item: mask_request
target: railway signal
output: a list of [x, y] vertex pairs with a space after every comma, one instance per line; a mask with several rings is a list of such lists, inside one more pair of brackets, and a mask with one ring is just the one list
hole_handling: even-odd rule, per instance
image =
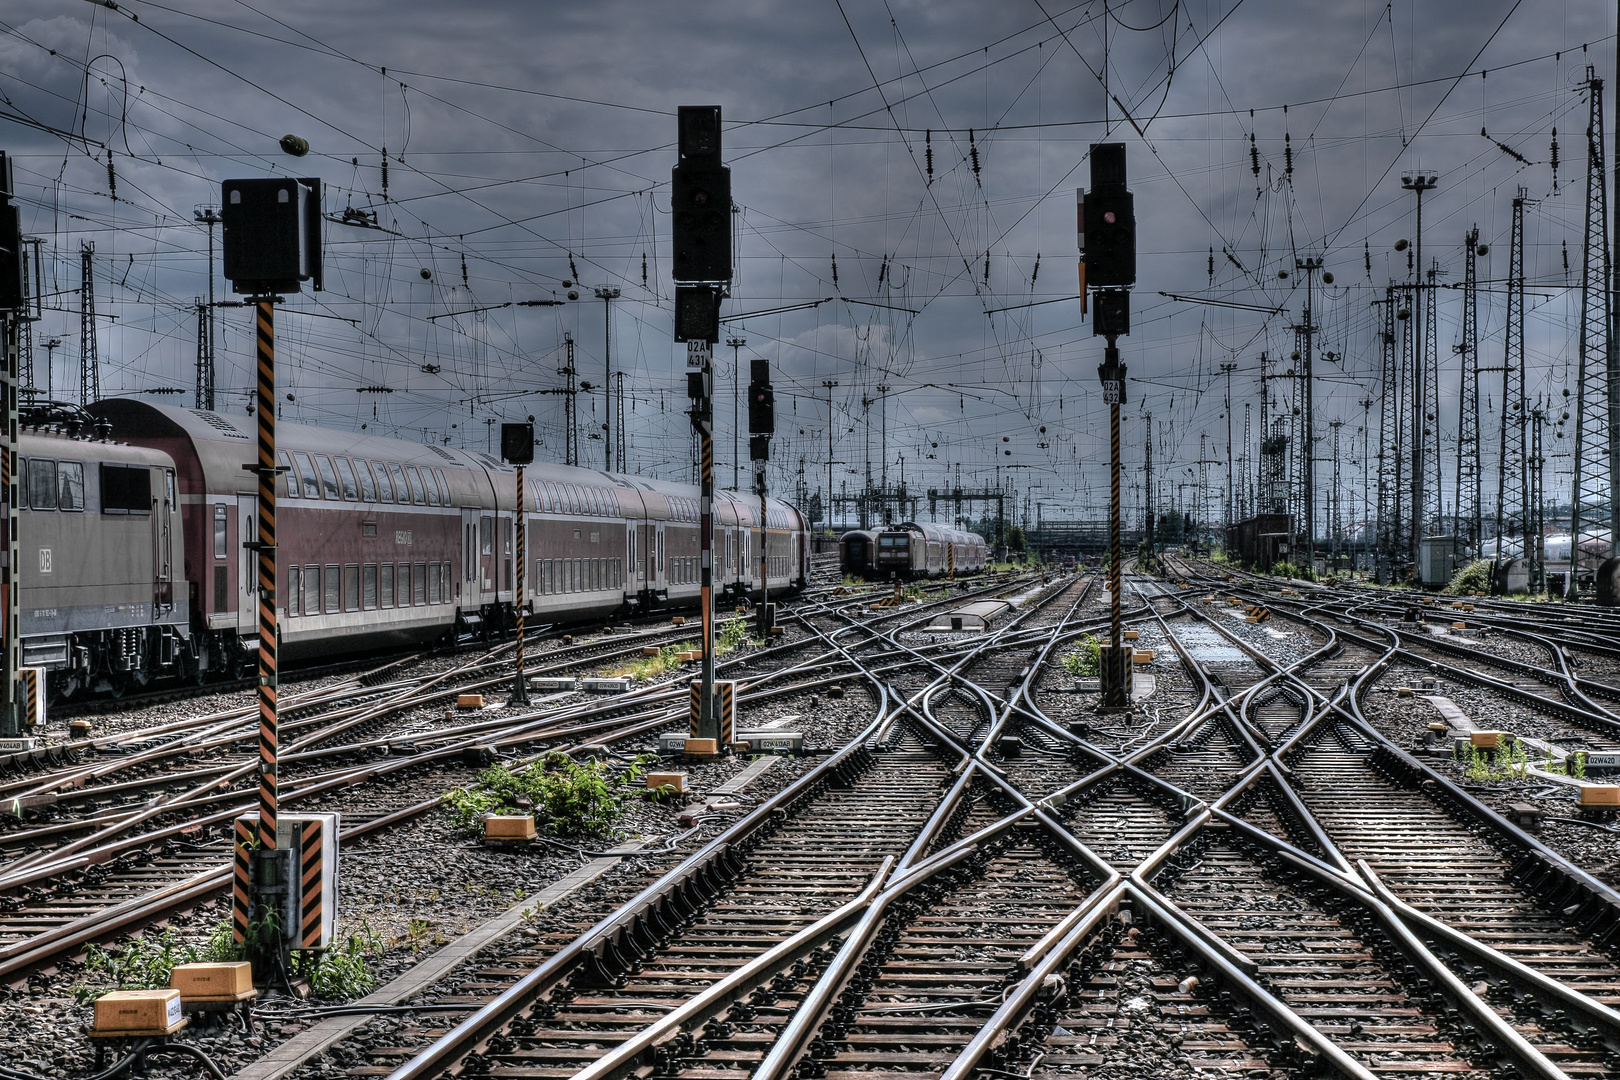
[[530, 705], [524, 667], [525, 647], [526, 569], [527, 565], [524, 466], [533, 462], [534, 434], [533, 421], [523, 423], [503, 423], [501, 429], [501, 445], [502, 459], [516, 467], [516, 593], [514, 598], [516, 633], [515, 674], [513, 688], [507, 704]]
[[1090, 145], [1092, 190], [1083, 198], [1079, 224], [1082, 249], [1081, 287], [1094, 289], [1094, 334], [1107, 338], [1104, 359], [1098, 370], [1110, 421], [1110, 556], [1108, 579], [1110, 602], [1110, 643], [1102, 649], [1100, 670], [1104, 709], [1127, 709], [1131, 699], [1130, 650], [1122, 640], [1121, 584], [1122, 541], [1121, 534], [1121, 452], [1120, 407], [1125, 403], [1127, 371], [1119, 356], [1116, 337], [1129, 333], [1129, 288], [1136, 281], [1136, 247], [1133, 197], [1126, 187], [1126, 157], [1124, 144], [1109, 143]]
[[[274, 308], [280, 292], [299, 293], [304, 282], [322, 288], [320, 179], [256, 178], [223, 181], [221, 205], [223, 264], [226, 277], [256, 307], [257, 375], [257, 462], [243, 467], [257, 474], [257, 540], [243, 544], [257, 555], [258, 703], [260, 726], [260, 803], [256, 822], [249, 816], [237, 820], [233, 928], [236, 940], [261, 942], [256, 978], [266, 982], [273, 966], [285, 982], [289, 948], [312, 947], [299, 918], [305, 906], [300, 890], [309, 888], [307, 843], [321, 844], [319, 828], [307, 836], [302, 819], [279, 820], [278, 762], [279, 754], [277, 565], [276, 552], [277, 473]], [[336, 860], [318, 862], [314, 883], [319, 891], [329, 879], [335, 908]]]
[[699, 437], [700, 505], [700, 553], [702, 670], [690, 707], [688, 752], [715, 753], [732, 743], [731, 700], [718, 701], [714, 676], [714, 466], [713, 349], [719, 338], [719, 303], [727, 293], [732, 274], [730, 172], [722, 163], [721, 112], [720, 106], [682, 106], [678, 108], [678, 161], [672, 170], [673, 276], [677, 283], [675, 339], [687, 343], [687, 391], [691, 401], [690, 418]]

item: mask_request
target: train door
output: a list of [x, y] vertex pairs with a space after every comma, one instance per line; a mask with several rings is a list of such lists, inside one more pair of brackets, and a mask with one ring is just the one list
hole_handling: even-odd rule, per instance
[[482, 603], [479, 575], [480, 564], [478, 553], [478, 527], [479, 513], [477, 509], [462, 508], [461, 513], [461, 529], [460, 546], [461, 550], [462, 606], [464, 610], [476, 611]]
[[637, 556], [637, 544], [639, 527], [632, 521], [627, 521], [625, 531], [625, 556], [624, 565], [627, 569], [629, 577], [623, 584], [625, 593], [632, 596], [640, 592], [642, 578], [642, 569]]
[[667, 590], [666, 564], [665, 560], [666, 550], [665, 524], [656, 524], [655, 543], [656, 549], [655, 558], [649, 568], [652, 575], [652, 588], [656, 591]]
[[152, 467], [154, 498], [153, 512], [151, 516], [153, 573], [153, 607], [152, 614], [154, 621], [173, 608], [173, 517], [175, 506], [175, 479], [173, 469]]
[[249, 545], [258, 541], [256, 522], [257, 496], [237, 495], [236, 516], [238, 528], [237, 586], [236, 591], [238, 606], [238, 631], [246, 637], [256, 634], [257, 621], [256, 604], [257, 551]]

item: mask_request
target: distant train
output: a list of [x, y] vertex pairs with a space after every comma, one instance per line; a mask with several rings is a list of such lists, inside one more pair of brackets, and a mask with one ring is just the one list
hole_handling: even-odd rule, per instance
[[905, 580], [977, 573], [988, 566], [988, 544], [979, 534], [929, 524], [904, 523], [887, 529], [874, 531], [854, 530], [844, 533], [840, 539], [840, 564], [844, 573], [874, 581]]
[[[50, 691], [60, 699], [88, 690], [119, 692], [161, 676], [203, 681], [250, 672], [257, 650], [256, 535], [255, 427], [209, 412], [116, 398], [89, 407], [89, 419], [65, 409], [21, 433], [21, 624], [24, 664], [48, 669]], [[489, 455], [388, 438], [278, 423], [277, 599], [282, 655], [286, 660], [424, 645], [465, 633], [506, 633], [515, 622], [515, 471]], [[654, 609], [696, 607], [700, 597], [699, 492], [693, 486], [566, 466], [535, 464], [526, 468], [527, 610], [547, 621], [577, 622]], [[804, 587], [810, 564], [808, 522], [788, 504], [768, 499], [763, 527], [767, 579], [760, 588], [760, 499], [723, 491], [716, 498], [716, 588], [728, 598], [787, 595]]]

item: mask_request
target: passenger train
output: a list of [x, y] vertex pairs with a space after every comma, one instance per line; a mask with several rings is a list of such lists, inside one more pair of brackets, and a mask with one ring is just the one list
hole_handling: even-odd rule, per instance
[[[202, 681], [245, 674], [257, 660], [256, 529], [256, 427], [213, 412], [115, 398], [89, 407], [88, 415], [24, 429], [21, 436], [21, 627], [25, 665], [45, 667], [56, 698], [91, 690], [123, 691], [164, 675]], [[286, 660], [425, 645], [467, 632], [504, 633], [515, 623], [516, 470], [490, 455], [365, 434], [278, 423], [277, 594], [282, 657]], [[695, 486], [539, 462], [526, 468], [527, 611], [544, 621], [579, 622], [653, 610], [696, 607], [700, 596], [699, 492]], [[791, 505], [767, 499], [764, 526], [767, 581], [760, 583], [760, 499], [723, 491], [716, 498], [716, 587], [724, 598], [782, 596], [803, 588], [810, 569], [808, 523]]]
[[978, 573], [988, 566], [988, 544], [979, 534], [930, 524], [905, 523], [877, 531], [853, 530], [840, 536], [840, 565], [845, 573], [875, 581], [906, 580]]

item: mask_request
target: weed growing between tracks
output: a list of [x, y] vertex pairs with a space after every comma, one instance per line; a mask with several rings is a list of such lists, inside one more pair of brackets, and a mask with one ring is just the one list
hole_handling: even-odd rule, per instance
[[610, 839], [618, 837], [614, 825], [624, 812], [624, 800], [629, 797], [658, 797], [660, 790], [641, 788], [648, 765], [659, 763], [655, 756], [641, 755], [621, 773], [610, 776], [606, 763], [599, 760], [579, 762], [557, 751], [515, 770], [498, 764], [479, 772], [474, 785], [449, 789], [440, 800], [449, 810], [452, 823], [461, 832], [477, 835], [484, 815], [533, 812], [538, 830], [550, 836], [580, 836]]
[[1073, 677], [1096, 677], [1100, 672], [1100, 652], [1102, 643], [1101, 639], [1087, 633], [1079, 642], [1080, 649], [1066, 654], [1062, 660], [1064, 670]]

